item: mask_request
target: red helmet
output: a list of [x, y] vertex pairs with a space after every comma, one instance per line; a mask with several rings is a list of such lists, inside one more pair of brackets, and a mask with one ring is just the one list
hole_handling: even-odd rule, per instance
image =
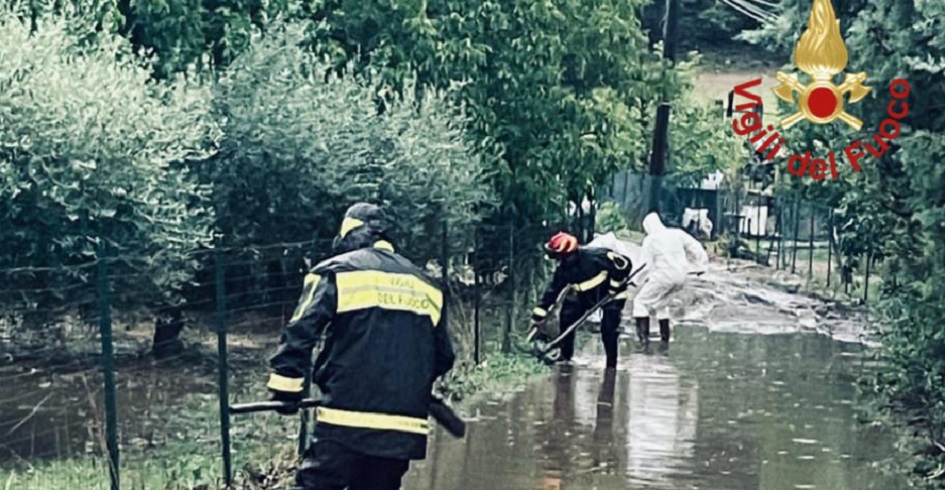
[[578, 241], [576, 237], [564, 232], [559, 232], [549, 239], [549, 240], [544, 247], [547, 254], [551, 257], [555, 258], [567, 256], [575, 252], [578, 248]]

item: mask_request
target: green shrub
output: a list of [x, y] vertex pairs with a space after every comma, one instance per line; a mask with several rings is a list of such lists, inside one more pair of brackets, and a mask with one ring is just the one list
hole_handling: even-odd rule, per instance
[[596, 213], [595, 232], [603, 234], [612, 232], [617, 233], [626, 232], [630, 230], [630, 224], [617, 203], [613, 202], [605, 202], [599, 208]]
[[79, 38], [69, 34], [67, 18], [44, 18], [34, 33], [10, 11], [0, 11], [0, 243], [0, 270], [13, 267], [61, 268], [57, 271], [7, 272], [0, 278], [0, 292], [5, 302], [13, 298], [25, 303], [30, 312], [63, 312], [62, 304], [88, 304], [95, 292], [94, 284], [77, 288], [94, 273], [95, 268], [60, 269], [87, 263], [94, 258], [97, 241], [103, 239], [111, 254], [123, 257], [110, 265], [115, 278], [116, 301], [129, 300], [137, 304], [173, 302], [181, 285], [190, 278], [194, 263], [188, 256], [210, 237], [211, 211], [204, 203], [205, 191], [177, 164], [187, 158], [199, 158], [210, 133], [209, 91], [184, 84], [160, 85], [149, 82], [150, 70], [130, 55], [123, 39], [103, 34], [94, 46], [82, 45]]
[[377, 101], [381, 87], [352, 75], [343, 78], [328, 74], [328, 66], [297, 44], [302, 37], [297, 26], [291, 25], [262, 40], [236, 60], [220, 80], [216, 100], [226, 135], [219, 155], [204, 168], [203, 174], [214, 186], [218, 226], [231, 246], [271, 242], [299, 241], [317, 237], [328, 240], [336, 234], [345, 208], [356, 201], [367, 200], [383, 203], [398, 224], [399, 246], [409, 257], [422, 261], [439, 256], [443, 216], [448, 222], [451, 239], [464, 244], [478, 219], [478, 211], [489, 199], [488, 185], [484, 184], [481, 161], [466, 143], [463, 112], [449, 106], [436, 91], [404, 90], [405, 95], [385, 104], [382, 116]]

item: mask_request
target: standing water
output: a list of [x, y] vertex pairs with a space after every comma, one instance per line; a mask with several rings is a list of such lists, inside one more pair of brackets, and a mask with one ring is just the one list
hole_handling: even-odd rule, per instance
[[629, 339], [622, 340], [620, 368], [605, 372], [596, 339], [574, 368], [557, 368], [553, 376], [508, 400], [481, 405], [464, 441], [456, 440], [439, 431], [431, 441], [428, 459], [414, 464], [403, 485], [408, 489], [521, 490], [623, 490], [627, 489], [706, 490], [899, 490], [905, 483], [879, 470], [878, 463], [895, 455], [892, 435], [856, 421], [856, 379], [874, 370], [861, 344], [840, 342], [802, 330], [817, 330], [824, 323], [798, 311], [808, 299], [742, 284], [728, 275], [711, 277], [692, 286], [689, 299], [699, 310], [685, 315], [687, 322], [676, 329], [668, 350], [654, 346], [645, 354]]

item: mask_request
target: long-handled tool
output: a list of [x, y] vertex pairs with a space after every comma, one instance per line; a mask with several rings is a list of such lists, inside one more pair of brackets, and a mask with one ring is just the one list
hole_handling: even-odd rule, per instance
[[[539, 357], [544, 357], [560, 343], [565, 338], [580, 326], [598, 309], [610, 302], [614, 300], [617, 294], [609, 294], [592, 307], [587, 310], [578, 320], [574, 322], [557, 337], [545, 344], [539, 351]], [[627, 277], [626, 282], [630, 285], [632, 279], [647, 266], [644, 263]]]
[[[431, 396], [429, 411], [430, 416], [434, 418], [438, 424], [442, 426], [453, 436], [457, 438], [464, 438], [466, 430], [466, 423], [438, 396]], [[281, 401], [268, 401], [229, 405], [230, 414], [238, 414], [268, 411], [274, 411], [281, 408], [289, 408], [294, 405], [301, 410], [320, 406], [321, 400], [313, 398], [306, 398], [295, 404]]]
[[[546, 316], [546, 320], [552, 316], [554, 312], [558, 310], [567, 297], [573, 290], [573, 286], [568, 284], [559, 294], [554, 304], [549, 309]], [[541, 324], [537, 325], [532, 325], [525, 339], [526, 342], [532, 342], [541, 329]]]

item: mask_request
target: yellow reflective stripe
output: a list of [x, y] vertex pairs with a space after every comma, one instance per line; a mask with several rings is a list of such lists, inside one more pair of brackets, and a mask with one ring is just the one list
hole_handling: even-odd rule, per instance
[[289, 322], [290, 324], [296, 322], [303, 316], [305, 312], [311, 305], [314, 300], [315, 291], [321, 278], [316, 274], [310, 273], [305, 276], [303, 290], [303, 299], [297, 307]]
[[547, 316], [548, 312], [543, 308], [539, 307], [535, 307], [532, 312], [534, 316], [543, 317]]
[[439, 321], [443, 304], [443, 292], [412, 274], [392, 273], [377, 271], [352, 271], [336, 273], [336, 283], [338, 294], [337, 312], [341, 313], [370, 308], [379, 308], [391, 310], [406, 311], [430, 317], [435, 326]]
[[629, 260], [622, 256], [618, 254], [612, 252], [608, 252], [607, 255], [610, 260], [614, 263], [618, 270], [626, 269], [629, 265]]
[[630, 292], [628, 291], [623, 291], [615, 296], [613, 299], [615, 300], [628, 299], [629, 297]]
[[394, 248], [392, 244], [390, 242], [383, 240], [382, 240], [375, 242], [374, 247], [375, 248], [386, 250], [392, 252], [394, 252]]
[[576, 284], [575, 287], [578, 291], [588, 291], [598, 286], [604, 282], [608, 278], [608, 273], [605, 271], [600, 273], [596, 276], [586, 281]]
[[355, 218], [345, 217], [342, 222], [339, 234], [340, 237], [343, 238], [349, 233], [353, 230], [359, 227], [364, 225], [364, 222], [360, 220]]
[[613, 288], [618, 288], [622, 286], [624, 284], [620, 281], [618, 281], [611, 279], [610, 282], [610, 286]]
[[267, 386], [269, 388], [276, 391], [297, 393], [302, 391], [304, 378], [292, 378], [279, 375], [275, 373], [271, 373]]
[[359, 412], [322, 407], [317, 407], [316, 412], [316, 419], [318, 423], [358, 428], [396, 431], [424, 435], [429, 433], [429, 423], [427, 419], [377, 413]]

